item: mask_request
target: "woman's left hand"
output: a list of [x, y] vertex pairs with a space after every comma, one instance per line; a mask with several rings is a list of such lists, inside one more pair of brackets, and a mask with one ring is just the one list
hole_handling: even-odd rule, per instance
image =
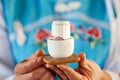
[[110, 76], [104, 71], [100, 69], [100, 68], [97, 64], [90, 60], [87, 60], [84, 53], [82, 53], [79, 55], [81, 59], [78, 63], [78, 68], [76, 69], [75, 70], [66, 65], [62, 64], [58, 65], [46, 65], [46, 67], [52, 70], [59, 75], [62, 80], [111, 80]]

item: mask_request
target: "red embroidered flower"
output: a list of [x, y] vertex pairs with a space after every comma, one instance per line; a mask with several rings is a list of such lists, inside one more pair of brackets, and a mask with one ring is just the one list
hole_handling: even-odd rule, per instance
[[97, 39], [101, 37], [101, 30], [100, 32], [99, 28], [93, 27], [95, 28], [91, 28], [86, 31], [87, 34], [93, 36], [94, 38], [98, 38]]
[[42, 29], [40, 30], [38, 30], [35, 35], [36, 40], [40, 42], [40, 41], [44, 40], [44, 39], [49, 37], [50, 33], [48, 30]]
[[75, 26], [74, 25], [73, 23], [70, 23], [70, 31], [72, 32], [73, 31]]

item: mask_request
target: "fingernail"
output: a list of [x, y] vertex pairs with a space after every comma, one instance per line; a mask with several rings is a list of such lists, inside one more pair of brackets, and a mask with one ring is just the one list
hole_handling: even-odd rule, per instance
[[40, 52], [40, 49], [39, 49], [35, 52], [38, 53]]
[[37, 58], [37, 63], [41, 63], [42, 62], [42, 58], [40, 57]]
[[56, 66], [59, 68], [61, 68], [61, 66], [59, 65]]
[[48, 64], [44, 65], [48, 68], [49, 68], [49, 65]]

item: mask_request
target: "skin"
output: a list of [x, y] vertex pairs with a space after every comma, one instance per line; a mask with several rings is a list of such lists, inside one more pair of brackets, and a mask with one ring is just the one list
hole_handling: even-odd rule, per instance
[[16, 76], [15, 75], [14, 80], [54, 80], [54, 73], [50, 70], [45, 67], [44, 64], [42, 57], [44, 55], [44, 51], [43, 50], [39, 50], [36, 52], [28, 58], [25, 60], [16, 65], [14, 72], [15, 72]]
[[104, 71], [100, 69], [100, 68], [97, 64], [90, 60], [87, 60], [84, 53], [82, 53], [78, 56], [82, 59], [78, 62], [78, 68], [74, 69], [73, 69], [68, 66], [64, 64], [56, 65], [49, 65], [44, 63], [42, 57], [39, 57], [44, 55], [44, 51], [42, 50], [38, 50], [38, 51], [25, 60], [16, 65], [15, 69], [15, 73], [16, 75], [14, 79], [15, 80], [55, 80], [54, 75], [54, 73], [58, 74], [60, 76], [61, 80], [112, 80], [110, 76]]
[[112, 80], [110, 76], [104, 71], [100, 69], [100, 68], [97, 64], [90, 60], [87, 60], [84, 53], [82, 53], [79, 55], [81, 58], [81, 59], [78, 63], [78, 68], [77, 68], [74, 70], [68, 66], [63, 64], [57, 65], [58, 66], [50, 65], [47, 64], [46, 67], [52, 70], [56, 73], [61, 77], [61, 80]]

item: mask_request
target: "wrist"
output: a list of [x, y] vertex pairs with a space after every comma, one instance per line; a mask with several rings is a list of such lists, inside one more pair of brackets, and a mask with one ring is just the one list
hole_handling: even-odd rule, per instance
[[102, 71], [102, 79], [100, 80], [112, 80], [111, 76], [105, 71]]

